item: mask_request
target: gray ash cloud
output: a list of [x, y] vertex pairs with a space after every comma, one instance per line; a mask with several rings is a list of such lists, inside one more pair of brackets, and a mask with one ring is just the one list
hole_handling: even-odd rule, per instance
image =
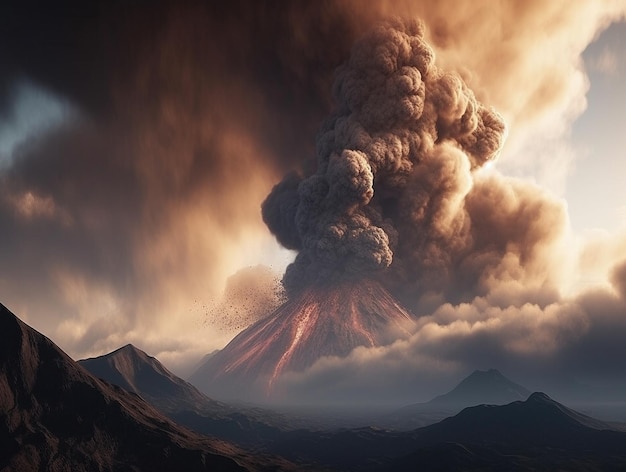
[[470, 216], [465, 206], [465, 197], [471, 189], [473, 172], [495, 158], [503, 142], [505, 127], [503, 120], [494, 110], [480, 103], [458, 74], [446, 72], [436, 66], [434, 52], [424, 39], [424, 26], [418, 21], [391, 20], [380, 24], [355, 43], [349, 60], [338, 68], [333, 90], [337, 108], [323, 124], [317, 139], [317, 171], [303, 177], [290, 172], [262, 204], [264, 221], [283, 246], [300, 251], [287, 271], [282, 282], [290, 294], [309, 284], [348, 278], [375, 277], [383, 271], [399, 283], [410, 283], [419, 277], [409, 265], [417, 255], [420, 267], [463, 244], [462, 237]]

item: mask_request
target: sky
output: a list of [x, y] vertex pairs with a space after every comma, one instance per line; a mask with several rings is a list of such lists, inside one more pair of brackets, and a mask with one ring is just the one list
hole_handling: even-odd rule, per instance
[[[314, 174], [320, 126], [336, 107], [335, 70], [349, 58], [354, 43], [384, 19], [395, 15], [421, 19], [438, 68], [458, 75], [482, 105], [497, 112], [506, 125], [506, 139], [495, 161], [467, 172], [467, 185], [454, 193], [467, 217], [475, 231], [467, 264], [437, 267], [457, 273], [423, 290], [428, 270], [405, 279], [397, 294], [420, 318], [414, 335], [382, 350], [358, 350], [346, 359], [323, 359], [306, 373], [287, 379], [285, 388], [304, 398], [332, 385], [333, 396], [354, 398], [354, 392], [376, 392], [383, 385], [397, 385], [399, 402], [413, 395], [424, 399], [476, 368], [497, 367], [533, 384], [558, 370], [566, 381], [595, 385], [595, 376], [626, 390], [622, 340], [626, 331], [626, 188], [622, 183], [626, 161], [621, 135], [626, 119], [625, 1], [578, 1], [574, 9], [570, 2], [414, 1], [350, 1], [242, 2], [185, 2], [61, 2], [53, 6], [35, 2], [4, 2], [0, 17], [0, 301], [76, 359], [103, 354], [129, 342], [162, 360], [173, 371], [186, 376], [203, 355], [226, 344], [237, 332], [277, 306], [284, 297], [279, 280], [296, 253], [281, 246], [263, 221], [260, 207], [271, 190], [289, 171]], [[409, 244], [396, 252], [397, 265], [411, 252]]]
[[601, 34], [599, 38], [587, 47], [583, 54], [583, 59], [589, 79], [588, 104], [587, 108], [573, 124], [571, 134], [572, 144], [578, 151], [569, 176], [567, 190], [565, 195], [571, 209], [570, 213], [573, 227], [578, 230], [603, 229], [609, 231], [616, 231], [626, 227], [626, 216], [624, 212], [625, 190], [616, 177], [625, 173], [625, 154], [620, 145], [621, 126], [626, 120], [626, 85], [623, 79], [626, 72], [626, 54], [621, 46], [626, 35], [626, 22], [616, 22]]

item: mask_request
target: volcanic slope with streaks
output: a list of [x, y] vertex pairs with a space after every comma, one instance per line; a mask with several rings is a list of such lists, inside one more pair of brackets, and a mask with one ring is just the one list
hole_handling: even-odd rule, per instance
[[374, 347], [387, 345], [400, 337], [409, 335], [414, 322], [412, 316], [378, 283], [370, 280], [345, 282], [332, 286], [313, 285], [288, 301], [268, 317], [254, 324], [239, 334], [223, 349], [214, 355], [191, 376], [190, 381], [208, 394], [219, 397], [229, 396], [244, 399], [246, 395], [260, 393], [270, 396], [277, 380], [286, 372], [305, 370], [323, 356], [346, 356], [358, 346]]

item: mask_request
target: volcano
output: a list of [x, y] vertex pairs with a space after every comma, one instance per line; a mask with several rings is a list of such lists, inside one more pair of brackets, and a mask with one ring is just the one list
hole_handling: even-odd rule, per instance
[[286, 372], [305, 370], [323, 356], [334, 356], [345, 357], [358, 346], [374, 347], [386, 345], [403, 336], [408, 336], [414, 323], [412, 316], [377, 282], [368, 280], [357, 282], [343, 282], [332, 287], [318, 285], [307, 288], [286, 302], [270, 315], [241, 332], [223, 349], [214, 355], [191, 376], [190, 381], [205, 392], [214, 396], [235, 395], [242, 398], [244, 392], [260, 389], [263, 394], [270, 395], [277, 380]]
[[523, 401], [527, 399], [531, 393], [525, 388], [511, 381], [495, 369], [491, 369], [484, 371], [476, 370], [457, 385], [454, 389], [447, 393], [436, 397], [428, 403], [432, 406], [447, 406], [461, 408], [481, 404], [489, 404], [502, 405], [517, 401]]

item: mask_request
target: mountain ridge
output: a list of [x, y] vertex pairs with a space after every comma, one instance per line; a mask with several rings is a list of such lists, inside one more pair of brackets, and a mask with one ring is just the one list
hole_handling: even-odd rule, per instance
[[195, 471], [214, 470], [235, 471], [264, 469], [270, 464], [267, 459], [253, 457], [227, 442], [198, 435], [172, 422], [138, 396], [95, 377], [69, 357], [49, 339], [20, 320], [0, 303], [0, 446], [0, 467], [3, 471], [40, 470], [54, 471], [129, 470], [186, 470]]
[[566, 407], [540, 392], [535, 392], [526, 401], [517, 401], [504, 405], [479, 405], [465, 408], [461, 412], [438, 423], [406, 432], [390, 431], [371, 427], [323, 433], [300, 432], [275, 447], [275, 453], [298, 458], [303, 461], [316, 459], [323, 464], [343, 470], [365, 470], [396, 471], [415, 470], [417, 466], [424, 470], [454, 471], [547, 470], [623, 470], [626, 465], [626, 432], [616, 429], [613, 425], [588, 417]]
[[479, 405], [466, 408], [456, 415], [416, 431], [419, 445], [414, 452], [394, 461], [387, 470], [405, 470], [411, 464], [432, 462], [437, 464], [438, 470], [460, 471], [465, 470], [580, 470], [624, 470], [626, 466], [626, 438], [625, 425], [616, 426], [584, 415], [563, 405], [541, 392], [534, 392], [524, 401], [517, 401], [504, 405]]
[[127, 344], [109, 353], [100, 356], [79, 360], [78, 363], [94, 375], [129, 391], [141, 396], [162, 411], [171, 411], [177, 409], [197, 409], [199, 405], [216, 413], [227, 411], [227, 406], [202, 394], [195, 386], [172, 373], [157, 359], [131, 344]]
[[285, 430], [296, 428], [293, 420], [277, 413], [259, 408], [239, 407], [220, 402], [208, 397], [191, 384], [178, 377], [166, 369], [157, 358], [150, 356], [130, 343], [104, 355], [78, 361], [78, 363], [94, 375], [140, 396], [172, 420], [202, 434], [220, 437], [244, 446], [257, 446], [259, 442], [279, 436]]

